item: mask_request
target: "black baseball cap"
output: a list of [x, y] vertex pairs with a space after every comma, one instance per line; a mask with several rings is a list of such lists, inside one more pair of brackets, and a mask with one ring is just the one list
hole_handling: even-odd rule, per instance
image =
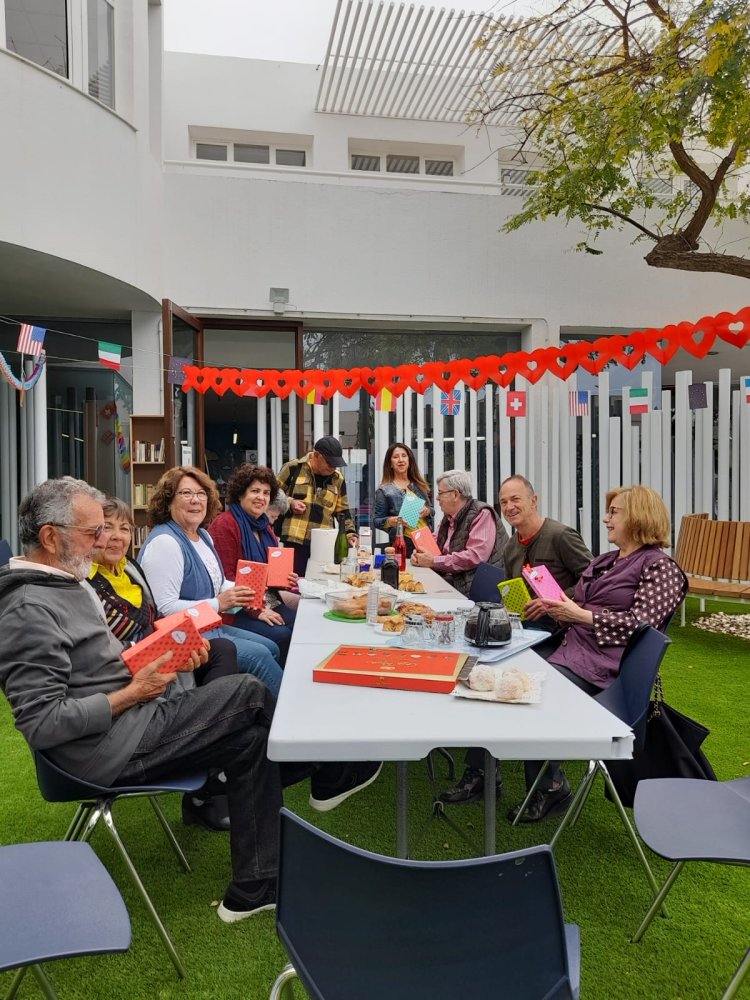
[[322, 455], [328, 464], [333, 467], [343, 467], [347, 465], [346, 461], [343, 459], [342, 448], [338, 439], [330, 435], [320, 438], [314, 445], [314, 450]]

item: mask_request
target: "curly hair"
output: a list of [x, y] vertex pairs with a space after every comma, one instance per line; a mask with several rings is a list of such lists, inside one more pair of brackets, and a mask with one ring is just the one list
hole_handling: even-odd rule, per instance
[[274, 473], [269, 467], [244, 464], [235, 471], [227, 485], [226, 498], [227, 504], [239, 504], [243, 495], [253, 482], [258, 482], [269, 486], [271, 493], [269, 506], [273, 504], [279, 492], [279, 486]]
[[196, 467], [184, 466], [177, 466], [164, 473], [157, 483], [148, 508], [147, 523], [150, 528], [169, 522], [172, 518], [170, 507], [174, 500], [181, 479], [186, 476], [195, 480], [199, 487], [207, 493], [207, 504], [206, 515], [199, 527], [205, 527], [221, 510], [221, 503], [216, 485], [206, 474]]
[[638, 485], [624, 487], [618, 487], [608, 491], [606, 499], [607, 510], [616, 496], [623, 504], [623, 528], [638, 546], [655, 545], [667, 548], [670, 544], [670, 517], [663, 500], [657, 492], [649, 487]]

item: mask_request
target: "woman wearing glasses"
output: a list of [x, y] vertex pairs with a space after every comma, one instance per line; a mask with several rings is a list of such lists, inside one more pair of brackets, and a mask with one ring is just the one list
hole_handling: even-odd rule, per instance
[[[217, 488], [211, 479], [198, 468], [178, 466], [166, 472], [156, 485], [148, 511], [148, 523], [151, 530], [139, 554], [138, 560], [149, 580], [160, 615], [167, 615], [206, 600], [221, 614], [250, 605], [254, 594], [250, 588], [236, 585], [225, 578], [220, 561], [206, 526], [221, 510]], [[206, 633], [206, 638], [218, 637], [229, 638], [235, 643], [240, 672], [253, 673], [277, 696], [282, 676], [279, 645], [262, 635], [254, 635], [242, 629], [226, 625], [213, 632]]]
[[[235, 580], [238, 560], [268, 563], [268, 549], [278, 547], [279, 542], [272, 529], [268, 513], [268, 507], [276, 502], [279, 492], [279, 485], [271, 468], [246, 464], [239, 467], [227, 485], [227, 510], [212, 521], [209, 530], [227, 580]], [[284, 665], [291, 640], [295, 616], [295, 611], [284, 603], [283, 592], [270, 588], [266, 591], [264, 608], [259, 611], [243, 611], [236, 614], [233, 625], [273, 640], [282, 652], [280, 662]], [[297, 574], [290, 574], [289, 587], [296, 586]]]
[[399, 523], [404, 524], [404, 532], [407, 543], [407, 555], [412, 555], [413, 543], [410, 538], [413, 529], [400, 518], [400, 510], [408, 491], [422, 499], [424, 503], [419, 515], [419, 520], [415, 528], [432, 527], [433, 511], [430, 501], [430, 487], [420, 471], [413, 453], [409, 447], [397, 441], [387, 449], [384, 459], [382, 481], [375, 495], [373, 523], [376, 529], [387, 531], [392, 545]]
[[[555, 637], [560, 643], [546, 659], [570, 680], [589, 694], [594, 695], [611, 685], [619, 673], [620, 663], [627, 642], [641, 623], [664, 629], [687, 592], [687, 581], [680, 567], [662, 550], [670, 544], [670, 517], [662, 499], [653, 489], [643, 486], [613, 488], [607, 495], [604, 519], [609, 543], [616, 547], [594, 558], [578, 580], [572, 599], [563, 594], [560, 600], [543, 600], [545, 612], [563, 627]], [[570, 803], [571, 791], [558, 762], [553, 762], [520, 821], [531, 822], [564, 812]], [[526, 771], [527, 787], [531, 787], [539, 766], [529, 761]], [[508, 816], [513, 819], [518, 810], [513, 809]]]

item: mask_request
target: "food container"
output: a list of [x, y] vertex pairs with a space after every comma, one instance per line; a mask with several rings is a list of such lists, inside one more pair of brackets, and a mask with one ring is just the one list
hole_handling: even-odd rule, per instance
[[[348, 587], [344, 590], [340, 589], [326, 593], [325, 600], [326, 609], [348, 617], [365, 617], [367, 592]], [[361, 608], [360, 616], [354, 613], [357, 608]]]

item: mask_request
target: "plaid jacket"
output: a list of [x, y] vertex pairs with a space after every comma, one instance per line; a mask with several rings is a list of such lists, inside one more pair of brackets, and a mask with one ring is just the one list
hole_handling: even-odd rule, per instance
[[345, 529], [347, 533], [356, 533], [356, 528], [350, 512], [344, 477], [337, 468], [327, 480], [324, 486], [316, 490], [315, 478], [309, 463], [312, 452], [303, 458], [291, 461], [284, 465], [277, 477], [280, 486], [291, 500], [303, 500], [307, 506], [305, 512], [300, 514], [288, 510], [282, 521], [280, 538], [286, 543], [301, 545], [310, 542], [312, 528], [331, 528], [336, 526], [337, 515], [344, 513], [345, 517]]

